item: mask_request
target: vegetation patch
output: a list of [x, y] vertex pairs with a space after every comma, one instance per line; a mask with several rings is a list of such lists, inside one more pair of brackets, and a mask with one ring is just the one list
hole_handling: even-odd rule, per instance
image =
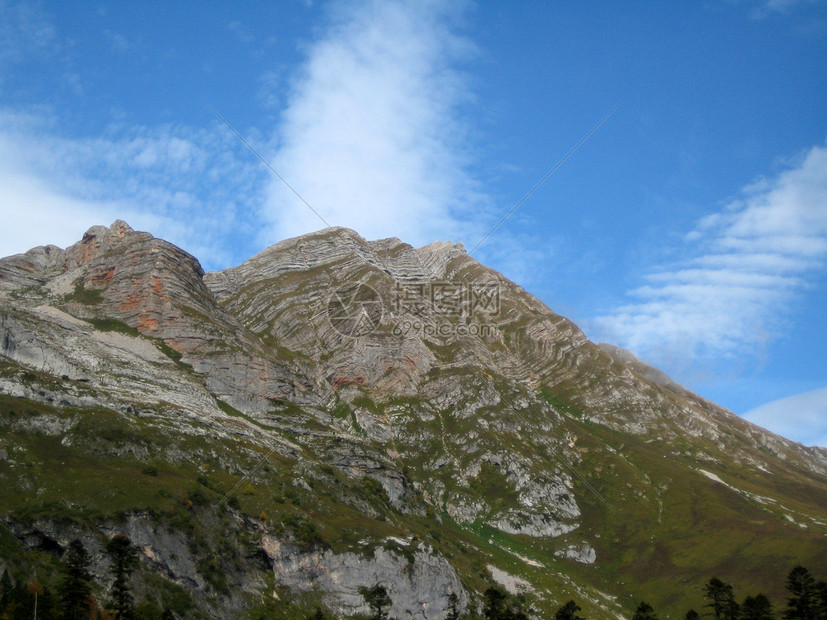
[[356, 407], [366, 410], [376, 415], [380, 414], [380, 410], [378, 406], [373, 400], [366, 396], [360, 396], [353, 399], [352, 404]]
[[66, 300], [80, 303], [86, 305], [99, 305], [103, 300], [102, 291], [97, 289], [85, 289], [83, 278], [79, 278], [75, 281], [73, 293], [67, 295]]
[[584, 417], [583, 413], [575, 403], [563, 394], [556, 392], [545, 386], [541, 386], [537, 393], [540, 398], [548, 403], [556, 410], [564, 414], [580, 419]]
[[90, 323], [99, 331], [115, 332], [137, 337], [141, 336], [140, 332], [136, 329], [127, 325], [118, 319], [110, 318], [91, 318], [86, 320]]
[[289, 529], [293, 533], [300, 548], [306, 551], [318, 547], [325, 548], [329, 546], [322, 536], [317, 525], [312, 520], [305, 516], [294, 513], [288, 513], [282, 519], [282, 524]]
[[[162, 353], [173, 361], [177, 363], [181, 364], [182, 354], [171, 347], [162, 340], [158, 339], [156, 342], [156, 346]], [[191, 370], [193, 369], [188, 365], [183, 365]]]

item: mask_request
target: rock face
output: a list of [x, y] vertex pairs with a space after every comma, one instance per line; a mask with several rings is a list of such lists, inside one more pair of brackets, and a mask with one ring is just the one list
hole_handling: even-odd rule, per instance
[[[119, 527], [142, 549], [143, 567], [188, 592], [194, 606], [186, 613], [233, 618], [246, 609], [310, 605], [316, 599], [340, 615], [368, 611], [360, 589], [387, 583], [396, 618], [443, 618], [452, 592], [462, 608], [477, 606], [482, 591], [502, 574], [525, 584], [541, 617], [573, 588], [563, 575], [573, 561], [596, 571], [590, 600], [596, 614], [622, 613], [616, 597], [626, 593], [622, 571], [646, 569], [655, 579], [686, 580], [686, 546], [727, 547], [733, 556], [752, 542], [735, 533], [748, 521], [760, 540], [784, 541], [775, 563], [824, 557], [827, 516], [827, 450], [803, 447], [745, 422], [614, 346], [593, 344], [575, 325], [508, 280], [469, 257], [460, 244], [438, 242], [416, 249], [394, 238], [368, 242], [349, 229], [333, 228], [276, 244], [237, 267], [209, 274], [186, 252], [118, 221], [108, 228], [97, 225], [66, 250], [51, 245], [0, 260], [0, 472], [7, 495], [0, 495], [0, 518], [23, 545], [36, 549], [47, 538], [60, 548], [78, 531], [94, 549]], [[693, 571], [726, 575], [727, 559], [710, 551]], [[82, 484], [89, 475], [89, 462], [109, 477], [105, 492]], [[744, 562], [745, 585], [769, 591], [748, 569], [768, 559], [751, 557]], [[118, 489], [124, 476], [135, 484], [136, 500]], [[606, 583], [620, 583], [610, 597], [600, 594]], [[56, 505], [68, 524], [53, 518]], [[67, 466], [77, 478], [60, 478]]]
[[[368, 614], [370, 610], [360, 590], [367, 583], [380, 583], [385, 586], [393, 602], [390, 613], [393, 617], [403, 619], [430, 620], [444, 618], [448, 611], [448, 596], [453, 593], [458, 595], [458, 610], [465, 610], [468, 598], [451, 564], [428, 548], [417, 548], [406, 557], [381, 547], [374, 549], [372, 555], [350, 553], [336, 554], [329, 551], [304, 553], [294, 546], [286, 544], [275, 538], [265, 536], [262, 545], [273, 566], [277, 579], [297, 591], [311, 591], [317, 588], [326, 593], [325, 602], [327, 607], [339, 614]], [[404, 546], [409, 546], [411, 542], [401, 541]]]

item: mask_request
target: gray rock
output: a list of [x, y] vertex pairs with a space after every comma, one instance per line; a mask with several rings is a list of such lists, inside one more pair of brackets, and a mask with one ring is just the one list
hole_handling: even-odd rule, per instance
[[561, 557], [569, 559], [585, 564], [594, 564], [597, 558], [595, 550], [588, 544], [584, 542], [578, 545], [573, 544], [555, 552], [554, 555], [557, 557]]
[[325, 593], [325, 605], [337, 613], [345, 615], [364, 614], [370, 612], [360, 590], [380, 584], [385, 587], [393, 602], [390, 615], [399, 619], [434, 620], [444, 618], [448, 608], [447, 599], [452, 592], [458, 594], [460, 611], [468, 605], [468, 597], [453, 567], [443, 558], [428, 547], [417, 546], [404, 556], [380, 547], [364, 554], [323, 551], [300, 552], [295, 546], [265, 534], [261, 543], [272, 564], [277, 583], [284, 585], [297, 592], [319, 590]]

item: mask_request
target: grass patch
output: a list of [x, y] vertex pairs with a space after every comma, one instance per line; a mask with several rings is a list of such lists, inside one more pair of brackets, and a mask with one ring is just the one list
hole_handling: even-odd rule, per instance
[[275, 345], [275, 351], [277, 359], [284, 361], [294, 361], [298, 360], [305, 361], [312, 361], [312, 358], [301, 352], [292, 350], [280, 345]]
[[423, 339], [424, 344], [428, 347], [440, 363], [449, 363], [454, 361], [457, 351], [455, 346], [451, 344], [445, 345], [441, 345], [433, 342], [427, 339]]
[[75, 282], [73, 292], [66, 297], [67, 301], [74, 301], [86, 305], [97, 305], [103, 302], [102, 291], [97, 289], [86, 289], [82, 278], [78, 278]]
[[302, 550], [307, 551], [317, 547], [325, 548], [329, 546], [322, 536], [317, 524], [305, 516], [293, 513], [289, 513], [282, 518], [282, 524], [293, 532], [299, 546]]
[[549, 388], [545, 386], [541, 386], [537, 392], [537, 396], [549, 404], [556, 410], [567, 415], [581, 419], [584, 417], [582, 412], [575, 403], [562, 394], [554, 392]]
[[168, 345], [162, 340], [157, 340], [156, 343], [157, 348], [166, 356], [173, 361], [177, 363], [181, 363], [182, 354], [174, 349]]
[[216, 403], [220, 410], [226, 414], [231, 416], [240, 417], [246, 419], [250, 419], [245, 415], [238, 410], [222, 400], [216, 397]]
[[136, 329], [127, 325], [121, 321], [113, 318], [91, 318], [86, 321], [90, 323], [99, 331], [115, 332], [137, 337], [141, 335], [139, 331]]
[[337, 397], [337, 401], [335, 405], [331, 410], [331, 413], [335, 418], [342, 419], [346, 418], [352, 415], [352, 411], [346, 402]]
[[484, 461], [478, 475], [470, 480], [471, 490], [481, 497], [496, 511], [501, 510], [510, 506], [518, 505], [519, 495], [512, 484], [500, 470], [497, 466]]
[[380, 410], [377, 404], [373, 400], [366, 396], [360, 396], [353, 399], [352, 404], [356, 407], [366, 410], [376, 415], [380, 414]]

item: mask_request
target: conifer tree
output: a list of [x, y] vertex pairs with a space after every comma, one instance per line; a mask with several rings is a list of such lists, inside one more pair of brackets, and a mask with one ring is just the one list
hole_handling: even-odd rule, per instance
[[11, 600], [13, 585], [8, 569], [5, 569], [0, 577], [0, 612], [2, 612]]
[[821, 581], [816, 584], [817, 613], [820, 620], [827, 620], [827, 582]]
[[573, 600], [570, 600], [557, 610], [555, 614], [555, 620], [585, 620], [576, 614], [581, 610], [580, 606]]
[[507, 605], [508, 595], [502, 588], [493, 586], [486, 589], [484, 596], [485, 600], [484, 613], [486, 620], [499, 620], [506, 618], [507, 610]]
[[771, 620], [775, 617], [770, 600], [764, 595], [760, 593], [754, 597], [748, 595], [741, 606], [740, 620]]
[[64, 620], [87, 620], [91, 606], [90, 598], [92, 583], [92, 578], [89, 570], [90, 558], [82, 543], [79, 539], [74, 539], [70, 543], [64, 557], [64, 576], [61, 582], [59, 591], [61, 600]]
[[791, 595], [788, 599], [787, 608], [784, 613], [784, 618], [790, 620], [816, 620], [816, 582], [805, 567], [798, 565], [792, 569], [787, 578], [786, 587]]
[[657, 615], [651, 605], [647, 603], [642, 601], [638, 606], [633, 616], [632, 615], [632, 620], [658, 620]]
[[388, 610], [393, 603], [384, 586], [378, 584], [369, 589], [363, 589], [362, 593], [371, 610], [371, 620], [386, 620], [388, 617]]
[[134, 569], [137, 565], [137, 554], [128, 537], [118, 533], [107, 543], [106, 551], [112, 562], [112, 571], [115, 578], [110, 591], [111, 605], [116, 614], [117, 620], [127, 620], [133, 616], [134, 604], [129, 585], [129, 579]]
[[704, 588], [704, 596], [710, 601], [706, 606], [711, 608], [714, 615], [715, 620], [737, 620], [739, 613], [739, 606], [735, 600], [732, 586], [713, 576], [709, 581]]

